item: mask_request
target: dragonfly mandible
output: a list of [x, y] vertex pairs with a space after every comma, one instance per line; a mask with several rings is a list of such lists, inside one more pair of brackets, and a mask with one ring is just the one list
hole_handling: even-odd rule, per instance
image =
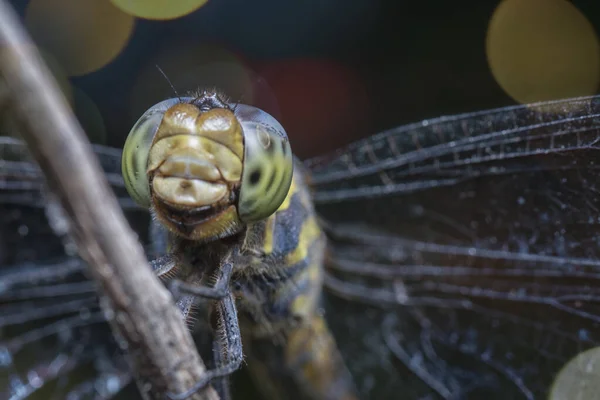
[[[132, 223], [142, 226], [140, 236], [148, 238], [148, 252], [159, 272], [182, 273], [187, 282], [220, 281], [225, 271], [233, 276], [223, 292], [181, 284], [172, 287], [185, 314], [196, 306], [194, 294], [218, 298], [217, 311], [204, 327], [216, 325], [215, 377], [226, 377], [240, 363], [241, 350], [247, 357], [247, 369], [264, 397], [342, 398], [356, 388], [358, 397], [422, 399], [511, 398], [533, 399], [551, 397], [553, 380], [566, 363], [579, 353], [597, 346], [600, 320], [599, 295], [597, 154], [600, 98], [592, 97], [518, 106], [428, 120], [383, 132], [321, 157], [295, 164], [294, 172], [306, 171], [307, 189], [300, 180], [291, 184], [292, 190], [256, 200], [285, 211], [294, 201], [290, 194], [298, 193], [298, 204], [309, 211], [294, 221], [293, 214], [279, 221], [266, 211], [255, 220], [227, 219], [231, 236], [217, 239], [197, 235], [188, 227], [212, 215], [204, 209], [196, 216], [170, 206], [166, 224], [149, 224], [147, 214], [134, 204], [125, 191], [126, 185], [140, 204], [147, 200], [147, 185], [132, 187], [124, 167], [125, 182], [120, 176], [121, 151], [99, 146], [95, 150], [125, 210], [130, 211]], [[94, 286], [81, 275], [86, 266], [76, 257], [65, 253], [52, 228], [51, 199], [40, 197], [44, 183], [36, 166], [27, 160], [25, 146], [13, 138], [3, 138], [0, 168], [3, 236], [0, 328], [2, 335], [0, 367], [6, 371], [0, 387], [7, 398], [104, 398], [119, 398], [131, 378], [98, 309]], [[279, 122], [254, 107], [231, 105], [213, 94], [204, 93], [198, 97], [167, 100], [151, 108], [133, 130], [152, 134], [131, 140], [147, 150], [169, 109], [181, 111], [169, 124], [181, 128], [189, 113], [227, 113], [229, 124], [208, 124], [215, 129], [250, 130], [259, 139], [253, 144], [267, 151], [269, 145], [280, 145], [279, 160], [291, 160]], [[324, 255], [304, 280], [289, 281], [296, 271], [266, 269], [260, 277], [241, 273], [245, 269], [231, 260], [245, 253], [246, 266], [265, 253], [265, 242], [285, 244], [292, 255], [307, 236], [318, 245], [321, 231], [326, 239], [326, 250], [299, 250], [304, 257]], [[263, 309], [250, 311], [249, 304], [272, 306], [270, 317], [280, 315], [298, 297], [297, 309], [308, 310], [316, 322], [304, 325], [299, 317], [285, 335], [273, 335], [277, 324], [260, 322], [268, 313]], [[202, 275], [172, 254], [194, 261], [191, 242], [211, 242], [209, 258], [223, 261], [215, 274]], [[180, 179], [195, 169], [208, 173], [206, 163], [194, 163], [187, 149], [174, 158], [190, 167], [182, 170], [172, 163], [165, 176]], [[196, 193], [193, 185], [177, 183], [176, 190], [189, 199]], [[236, 336], [235, 304], [241, 309], [242, 344]], [[244, 196], [237, 184], [219, 200]], [[251, 236], [237, 237], [248, 226], [263, 226]], [[283, 188], [288, 175], [280, 171], [259, 176], [277, 176]], [[214, 380], [221, 394], [228, 396], [226, 381]], [[128, 165], [144, 167], [148, 152]], [[307, 332], [291, 347], [293, 332]], [[282, 231], [264, 229], [265, 224], [281, 225]], [[260, 167], [269, 156], [263, 154], [256, 161]], [[45, 209], [51, 224], [41, 224]], [[285, 234], [298, 238], [286, 244]], [[312, 217], [312, 230], [303, 228]], [[283, 291], [281, 281], [293, 283]], [[284, 206], [270, 203], [276, 197]], [[243, 181], [244, 167], [237, 175]]]

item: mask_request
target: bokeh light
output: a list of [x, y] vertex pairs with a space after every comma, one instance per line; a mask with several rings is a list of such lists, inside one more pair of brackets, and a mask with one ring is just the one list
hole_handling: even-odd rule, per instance
[[207, 0], [110, 0], [114, 5], [122, 10], [126, 13], [140, 18], [158, 20], [167, 20], [181, 17], [193, 12], [209, 1]]
[[106, 129], [102, 115], [94, 101], [83, 91], [75, 86], [73, 89], [73, 97], [72, 106], [74, 113], [91, 143], [98, 144], [106, 144]]
[[127, 43], [134, 27], [134, 18], [115, 7], [111, 3], [104, 0], [32, 0], [28, 5], [25, 16], [25, 22], [28, 29], [37, 44], [52, 54], [67, 72], [71, 76], [83, 75], [95, 71], [110, 62], [120, 53]]
[[[178, 41], [176, 46], [167, 46], [159, 51], [157, 56], [147, 63], [139, 75], [134, 86], [131, 99], [132, 119], [136, 120], [149, 107], [162, 100], [176, 96], [170, 85], [171, 82], [178, 94], [182, 96], [203, 89], [217, 89], [234, 102], [240, 101], [250, 103], [253, 97], [253, 75], [251, 70], [246, 66], [244, 60], [231, 51], [215, 44], [186, 43]], [[165, 73], [170, 83], [160, 73], [157, 66]]]
[[594, 399], [597, 399], [600, 392], [600, 381], [598, 378], [600, 375], [600, 347], [596, 347], [579, 354], [567, 363], [558, 374], [552, 386], [548, 400]]
[[315, 149], [320, 153], [332, 150], [342, 143], [347, 143], [364, 135], [368, 130], [370, 115], [367, 93], [360, 76], [350, 68], [328, 60], [306, 59], [296, 59], [267, 63], [257, 68], [257, 72], [264, 81], [260, 86], [270, 88], [270, 91], [263, 90], [256, 93], [256, 105], [270, 113], [280, 121], [289, 135], [294, 153], [301, 157], [315, 155]]
[[[53, 55], [38, 47], [37, 50], [64, 97], [68, 104], [72, 106], [73, 98], [73, 88], [63, 68]], [[11, 112], [10, 108], [5, 108], [0, 111], [0, 135], [4, 135], [16, 137], [21, 137], [18, 133], [18, 128], [14, 124], [12, 119], [8, 116]]]
[[564, 0], [505, 0], [496, 8], [488, 28], [486, 49], [488, 62], [492, 73], [497, 82], [507, 94], [520, 103], [526, 103], [595, 94], [600, 78], [600, 47], [593, 27], [581, 12], [572, 4]]
[[73, 100], [73, 89], [66, 72], [64, 68], [61, 64], [52, 53], [50, 53], [39, 47], [38, 50], [59, 87], [69, 104], [72, 104]]

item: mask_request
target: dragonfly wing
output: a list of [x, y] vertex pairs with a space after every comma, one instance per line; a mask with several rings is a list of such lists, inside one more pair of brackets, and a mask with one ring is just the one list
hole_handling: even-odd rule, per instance
[[[86, 265], [76, 254], [76, 250], [56, 228], [60, 218], [56, 218], [51, 198], [46, 191], [44, 177], [39, 168], [30, 158], [25, 143], [13, 138], [0, 136], [0, 363], [0, 398], [17, 399], [98, 399], [139, 398], [124, 358], [99, 307], [99, 299], [94, 284], [86, 275]], [[127, 212], [127, 217], [141, 235], [147, 234], [149, 216], [133, 204], [126, 192], [120, 173], [121, 151], [103, 146], [94, 146], [94, 150], [121, 205]]]
[[554, 377], [565, 363], [585, 349], [597, 346], [600, 341], [600, 249], [598, 242], [598, 137], [600, 103], [596, 97], [528, 106], [520, 106], [428, 121], [376, 135], [329, 156], [306, 162], [311, 170], [317, 208], [330, 235], [331, 248], [326, 283], [330, 293], [347, 301], [329, 300], [338, 306], [330, 309], [328, 317], [345, 335], [370, 330], [350, 340], [350, 349], [344, 349], [347, 359], [356, 346], [375, 355], [348, 361], [365, 391], [382, 389], [387, 385], [400, 384], [411, 398], [536, 398], [548, 395]]
[[[25, 143], [18, 139], [0, 136], [0, 203], [5, 204], [28, 205], [42, 208], [46, 203], [39, 194], [44, 191], [45, 179], [36, 163], [32, 161]], [[93, 149], [105, 172], [105, 176], [115, 192], [121, 206], [125, 210], [135, 209], [139, 208], [131, 199], [127, 193], [121, 173], [121, 150], [101, 145], [93, 145]]]
[[1, 204], [0, 209], [0, 236], [4, 247], [0, 253], [0, 399], [115, 399], [131, 381], [124, 359], [118, 348], [103, 314], [99, 307], [99, 300], [94, 283], [85, 276], [86, 267], [82, 260], [65, 252], [63, 244], [46, 221], [43, 208]]

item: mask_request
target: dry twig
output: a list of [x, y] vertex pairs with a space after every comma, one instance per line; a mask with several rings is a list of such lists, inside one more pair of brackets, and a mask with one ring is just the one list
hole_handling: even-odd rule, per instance
[[[147, 263], [143, 250], [127, 223], [93, 153], [90, 145], [34, 46], [20, 24], [16, 15], [5, 0], [0, 0], [0, 74], [6, 86], [0, 104], [6, 104], [32, 154], [45, 174], [50, 189], [57, 195], [69, 219], [70, 233], [74, 237], [81, 255], [89, 264], [93, 276], [101, 288], [101, 292], [108, 300], [103, 302], [113, 330], [125, 340], [131, 366], [143, 395], [148, 399], [163, 399], [166, 392], [182, 393], [201, 378], [205, 370], [191, 337], [168, 292], [154, 275]], [[190, 398], [199, 399], [218, 399], [213, 389], [209, 389]]]

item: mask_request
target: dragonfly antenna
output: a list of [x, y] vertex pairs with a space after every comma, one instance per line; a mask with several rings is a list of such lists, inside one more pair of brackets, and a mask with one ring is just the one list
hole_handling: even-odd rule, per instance
[[173, 84], [164, 71], [160, 68], [158, 64], [155, 64], [155, 66], [168, 83], [171, 88], [177, 97], [180, 101], [181, 102], [183, 102], [181, 98]]

